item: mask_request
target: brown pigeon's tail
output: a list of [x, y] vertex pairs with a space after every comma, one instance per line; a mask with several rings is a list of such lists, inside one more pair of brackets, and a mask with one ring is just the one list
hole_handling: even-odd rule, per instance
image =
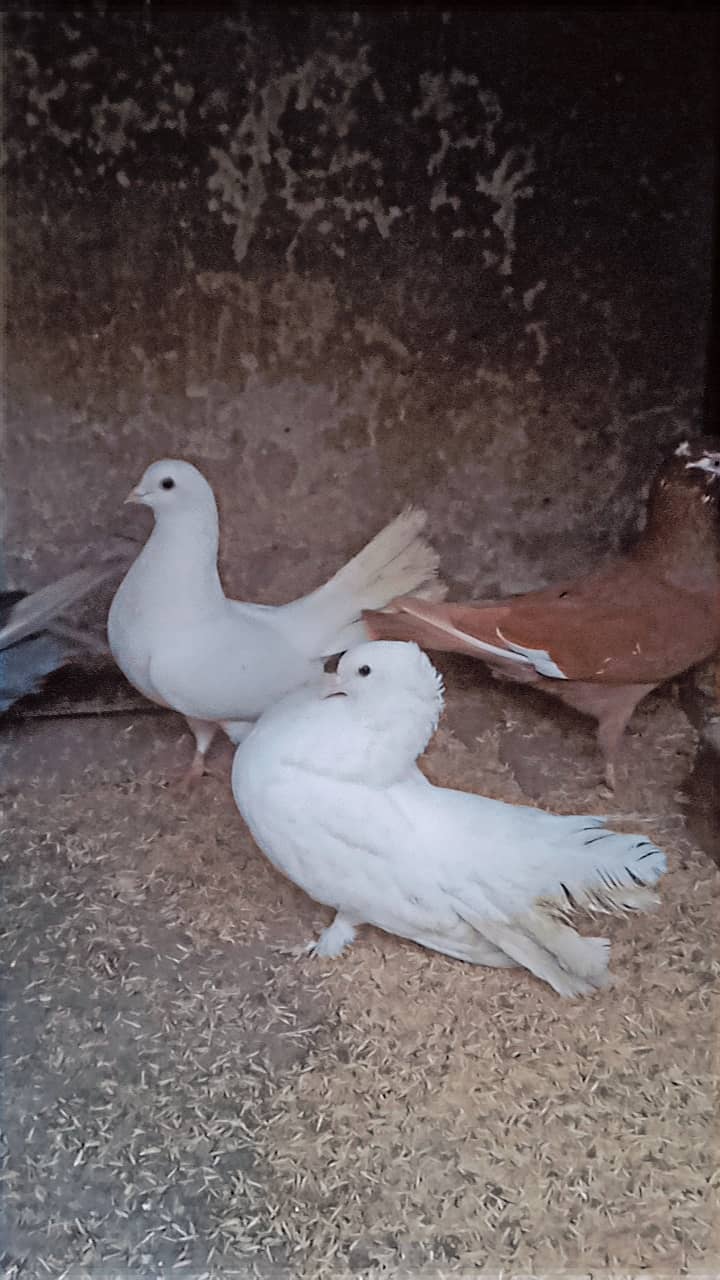
[[455, 615], [463, 611], [450, 604], [434, 603], [413, 597], [401, 597], [394, 600], [383, 610], [364, 610], [362, 617], [371, 639], [384, 640], [415, 641], [420, 647], [440, 651], [465, 653], [477, 657], [485, 657], [472, 635], [464, 631]]

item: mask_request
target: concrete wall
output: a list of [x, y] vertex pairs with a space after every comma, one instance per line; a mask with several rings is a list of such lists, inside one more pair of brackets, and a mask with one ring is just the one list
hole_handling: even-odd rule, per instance
[[279, 601], [314, 585], [409, 500], [426, 505], [449, 580], [463, 594], [521, 590], [574, 569], [627, 537], [642, 505], [638, 486], [673, 433], [699, 427], [709, 294], [712, 163], [710, 17], [679, 13], [524, 14], [432, 8], [240, 5], [223, 10], [87, 7], [5, 18], [5, 153], [11, 298], [8, 317], [7, 552], [14, 577], [34, 582], [109, 530], [146, 528], [144, 513], [121, 513], [120, 501], [150, 460], [167, 454], [194, 459], [217, 487], [224, 521], [224, 562], [228, 586], [251, 597]]

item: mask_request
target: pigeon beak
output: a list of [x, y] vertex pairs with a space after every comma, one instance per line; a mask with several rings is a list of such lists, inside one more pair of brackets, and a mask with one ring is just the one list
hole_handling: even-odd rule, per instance
[[331, 692], [323, 695], [323, 700], [326, 700], [335, 697], [347, 696], [347, 692], [340, 687], [340, 681], [339, 676], [335, 673], [326, 675], [326, 679], [331, 682], [334, 687]]
[[686, 469], [698, 469], [715, 476], [720, 475], [720, 453], [706, 453], [697, 461], [686, 463]]
[[123, 505], [130, 504], [143, 504], [146, 494], [138, 488], [136, 486], [128, 495], [125, 499]]

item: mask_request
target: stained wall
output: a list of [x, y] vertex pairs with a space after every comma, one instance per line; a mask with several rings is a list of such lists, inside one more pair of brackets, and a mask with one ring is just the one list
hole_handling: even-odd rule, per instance
[[711, 187], [711, 18], [701, 15], [642, 12], [525, 14], [460, 8], [236, 5], [225, 9], [89, 6], [4, 18], [8, 305], [4, 468], [7, 558], [14, 578], [36, 581], [112, 530], [146, 531], [145, 513], [121, 511], [121, 500], [151, 459], [169, 455], [196, 460], [216, 486], [223, 516], [223, 564], [230, 589], [263, 600], [279, 600], [313, 586], [408, 501], [425, 505], [452, 589], [467, 594], [518, 591], [574, 570], [621, 544], [636, 525], [646, 481], [665, 441], [700, 424], [710, 279]]

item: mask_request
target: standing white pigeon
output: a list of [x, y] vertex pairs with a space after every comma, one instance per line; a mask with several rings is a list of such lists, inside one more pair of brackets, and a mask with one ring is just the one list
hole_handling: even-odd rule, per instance
[[353, 939], [356, 927], [365, 922], [458, 959], [490, 966], [523, 965], [564, 996], [581, 995], [608, 984], [609, 941], [581, 935], [569, 924], [574, 912], [647, 909], [657, 901], [649, 888], [667, 868], [664, 854], [645, 838], [607, 831], [603, 819], [591, 816], [560, 816], [430, 784], [414, 763], [436, 729], [443, 703], [442, 681], [425, 654], [412, 642], [366, 643], [342, 656], [336, 674], [287, 697], [266, 713], [236, 753], [231, 780], [236, 803], [260, 848], [280, 871], [320, 902], [337, 910], [334, 921], [308, 949], [318, 956], [337, 956]]
[[152, 701], [184, 714], [196, 740], [196, 752], [186, 780], [189, 784], [202, 776], [207, 751], [219, 724], [234, 742], [242, 741], [259, 715], [285, 694], [320, 673], [323, 660], [368, 637], [361, 611], [383, 606], [395, 595], [418, 588], [429, 598], [441, 598], [444, 590], [436, 580], [438, 557], [420, 535], [427, 519], [423, 511], [408, 509], [385, 528], [326, 584], [302, 599], [277, 607], [232, 601], [225, 595], [217, 569], [219, 529], [216, 501], [209, 483], [193, 465], [176, 459], [152, 463], [126, 501], [148, 505], [156, 517], [153, 531], [116, 593], [108, 616], [108, 639], [113, 656], [130, 683]]

